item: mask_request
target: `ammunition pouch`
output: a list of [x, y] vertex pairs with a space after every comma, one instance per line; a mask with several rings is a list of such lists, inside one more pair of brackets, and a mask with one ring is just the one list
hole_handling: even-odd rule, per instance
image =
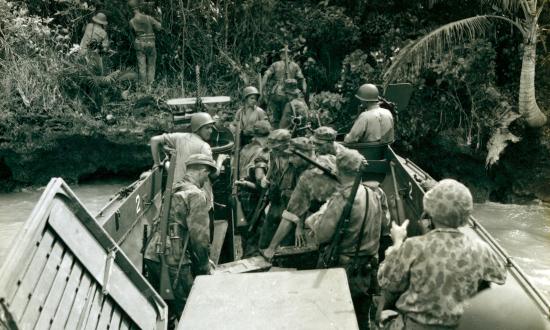
[[176, 222], [171, 222], [169, 225], [166, 246], [166, 259], [169, 265], [178, 265], [185, 251], [183, 251], [183, 227], [180, 223]]

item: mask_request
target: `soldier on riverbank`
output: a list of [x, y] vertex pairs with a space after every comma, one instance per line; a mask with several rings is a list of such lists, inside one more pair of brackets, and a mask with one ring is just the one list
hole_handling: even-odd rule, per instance
[[156, 64], [157, 54], [155, 42], [155, 36], [154, 32], [161, 30], [161, 23], [152, 17], [141, 12], [140, 8], [142, 4], [142, 0], [130, 0], [129, 5], [135, 15], [130, 21], [130, 25], [135, 35], [134, 47], [136, 51], [138, 66], [139, 77], [141, 84], [149, 88], [155, 79]]
[[85, 31], [80, 44], [80, 52], [85, 58], [89, 66], [90, 64], [99, 76], [104, 74], [103, 56], [108, 52], [110, 43], [107, 33], [105, 29], [108, 24], [106, 15], [103, 13], [98, 13], [93, 17], [91, 22], [87, 24]]
[[[209, 176], [217, 171], [217, 167], [211, 156], [200, 154], [195, 154], [188, 157], [185, 163], [186, 171], [182, 179], [174, 185], [168, 224], [170, 235], [166, 239], [166, 260], [169, 267], [170, 279], [175, 299], [168, 301], [170, 317], [180, 319], [195, 276], [210, 274], [209, 256], [210, 234], [210, 222], [208, 212], [207, 197], [202, 189], [209, 180]], [[160, 260], [156, 249], [160, 239], [160, 230], [158, 223], [153, 230], [152, 236], [145, 250], [145, 262], [150, 282], [155, 286], [160, 283]]]
[[[287, 46], [280, 50], [280, 60], [273, 63], [265, 72], [261, 84], [262, 84], [261, 89], [266, 93], [268, 105], [268, 111], [272, 117], [273, 121], [272, 123], [275, 128], [280, 128], [279, 125], [284, 108], [287, 102], [287, 97], [284, 90], [286, 88], [284, 83], [286, 79], [294, 79], [301, 83], [302, 94], [306, 95], [307, 91], [307, 84], [304, 76], [298, 64], [293, 61], [289, 58], [289, 51]], [[274, 83], [268, 89], [268, 84], [273, 76]]]

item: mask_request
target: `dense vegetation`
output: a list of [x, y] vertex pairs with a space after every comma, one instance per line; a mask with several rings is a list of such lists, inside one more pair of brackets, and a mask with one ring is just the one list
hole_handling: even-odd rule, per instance
[[[162, 101], [172, 97], [216, 95], [230, 95], [238, 103], [240, 90], [246, 85], [258, 83], [258, 75], [267, 68], [282, 45], [289, 44], [294, 58], [301, 66], [308, 81], [311, 107], [334, 113], [337, 126], [345, 130], [358, 105], [353, 97], [357, 87], [364, 82], [382, 83], [385, 73], [401, 50], [413, 40], [444, 24], [480, 13], [503, 14], [498, 7], [480, 1], [330, 0], [317, 1], [265, 0], [158, 0], [145, 3], [145, 11], [162, 22], [163, 30], [157, 33], [157, 78], [152, 90], [146, 93], [137, 88], [135, 77], [136, 60], [128, 21], [132, 15], [125, 0], [28, 0], [12, 1], [0, 0], [0, 178], [9, 188], [19, 184], [43, 184], [50, 176], [61, 175], [73, 181], [97, 173], [134, 173], [149, 165], [146, 142], [151, 135], [169, 128], [170, 110]], [[499, 163], [486, 171], [487, 142], [502, 122], [503, 115], [517, 113], [517, 98], [521, 61], [521, 35], [505, 24], [497, 24], [483, 36], [445, 49], [444, 56], [428, 60], [416, 74], [405, 78], [415, 86], [410, 105], [399, 112], [397, 149], [417, 161], [437, 178], [445, 176], [459, 177], [473, 188], [479, 199], [510, 200], [510, 196], [549, 198], [550, 164], [547, 129], [528, 129], [521, 119], [513, 121], [510, 130], [523, 139], [506, 150]], [[103, 11], [109, 19], [108, 32], [114, 52], [106, 59], [108, 74], [100, 77], [89, 69], [73, 47], [79, 43], [85, 26], [97, 11]], [[544, 113], [550, 108], [550, 59], [545, 41], [550, 25], [550, 15], [547, 9], [541, 16], [537, 61], [537, 100]], [[94, 93], [103, 93], [105, 101], [101, 108], [94, 101]], [[236, 102], [225, 110], [235, 109]]]

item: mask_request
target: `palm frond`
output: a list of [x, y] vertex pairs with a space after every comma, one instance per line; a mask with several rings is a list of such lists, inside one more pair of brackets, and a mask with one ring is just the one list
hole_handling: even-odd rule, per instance
[[394, 59], [391, 65], [384, 75], [384, 84], [385, 86], [399, 76], [409, 73], [416, 73], [428, 62], [435, 57], [439, 57], [450, 46], [454, 44], [461, 43], [465, 40], [470, 40], [484, 35], [492, 25], [491, 20], [496, 19], [505, 21], [519, 28], [521, 28], [517, 23], [505, 17], [490, 15], [482, 15], [468, 18], [446, 24], [436, 29], [412, 43], [404, 47]]
[[[495, 4], [504, 10], [507, 11], [509, 10], [514, 11], [520, 8], [525, 5], [527, 1], [525, 0], [481, 0], [482, 3], [491, 4]], [[444, 1], [442, 0], [428, 0], [428, 4], [429, 8], [431, 8], [436, 4]]]

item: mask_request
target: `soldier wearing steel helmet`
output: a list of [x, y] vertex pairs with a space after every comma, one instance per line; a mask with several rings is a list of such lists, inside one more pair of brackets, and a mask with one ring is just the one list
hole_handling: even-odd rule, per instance
[[[288, 101], [285, 91], [285, 79], [296, 79], [300, 84], [302, 93], [306, 96], [307, 90], [307, 84], [304, 76], [298, 64], [293, 61], [289, 58], [289, 52], [288, 47], [285, 47], [280, 50], [280, 60], [273, 63], [265, 72], [261, 83], [263, 92], [267, 94], [268, 110], [273, 119], [273, 126], [279, 129], [279, 123], [285, 106]], [[273, 83], [269, 89], [268, 87], [268, 83], [273, 79]]]
[[[349, 216], [349, 224], [339, 243], [337, 266], [345, 268], [348, 278], [348, 282], [360, 328], [361, 329], [368, 329], [368, 317], [371, 305], [370, 293], [372, 280], [376, 275], [374, 269], [376, 268], [382, 223], [386, 215], [381, 206], [381, 202], [378, 195], [365, 185], [359, 185]], [[341, 185], [322, 207], [320, 210], [306, 219], [305, 225], [312, 230], [312, 239], [316, 240], [318, 244], [330, 243], [333, 238], [348, 199], [352, 191], [353, 183], [366, 160], [355, 150], [348, 149], [339, 153], [336, 158], [337, 175]]]
[[[160, 151], [163, 150], [165, 151], [176, 150], [176, 161], [177, 167], [174, 173], [174, 184], [183, 179], [186, 171], [186, 161], [191, 155], [200, 154], [212, 157], [212, 151], [210, 145], [207, 143], [210, 139], [215, 121], [208, 113], [200, 112], [192, 115], [191, 120], [191, 133], [184, 133], [180, 132], [163, 134], [152, 137], [150, 141], [152, 155], [155, 168], [160, 165]], [[209, 202], [209, 206], [213, 208], [213, 196], [211, 184], [208, 181], [204, 186]], [[220, 155], [217, 160], [217, 167], [221, 169], [221, 165], [227, 157], [226, 155]]]
[[458, 228], [466, 225], [473, 208], [472, 195], [467, 187], [452, 179], [443, 179], [425, 194], [423, 201], [424, 212], [431, 217], [435, 229], [423, 235], [406, 239], [408, 219], [400, 226], [392, 223], [391, 234], [394, 243], [386, 252], [386, 257], [378, 272], [378, 280], [387, 304], [396, 306], [400, 316], [392, 322], [404, 324], [415, 329], [456, 329], [463, 313], [463, 305], [465, 301], [474, 296], [483, 288], [487, 288], [490, 282], [502, 284], [506, 281], [506, 271], [502, 261], [485, 242], [467, 235]]
[[[210, 239], [210, 222], [208, 212], [207, 197], [203, 190], [204, 186], [209, 180], [209, 176], [217, 170], [217, 166], [211, 156], [203, 154], [195, 154], [189, 156], [184, 163], [186, 171], [182, 179], [174, 185], [168, 222], [169, 234], [166, 240], [166, 258], [169, 268], [171, 281], [175, 281], [173, 288], [175, 299], [168, 302], [170, 315], [179, 318], [182, 312], [193, 282], [194, 277], [210, 273], [209, 251]], [[145, 263], [150, 281], [154, 284], [158, 284], [160, 275], [160, 261], [156, 246], [160, 238], [160, 228], [156, 225], [145, 251]], [[184, 239], [188, 236], [187, 245]]]
[[94, 70], [97, 70], [99, 75], [103, 75], [104, 73], [103, 61], [102, 57], [109, 49], [109, 39], [105, 29], [108, 24], [106, 15], [100, 12], [93, 17], [91, 22], [86, 25], [85, 31], [80, 44], [80, 54], [84, 55], [88, 64], [93, 66]]
[[256, 87], [252, 86], [249, 86], [243, 89], [244, 105], [237, 111], [232, 125], [234, 130], [240, 123], [241, 139], [241, 146], [248, 144], [254, 134], [254, 124], [259, 121], [268, 120], [267, 116], [264, 110], [257, 105], [260, 94]]
[[394, 142], [394, 121], [393, 116], [389, 110], [380, 107], [378, 98], [379, 94], [378, 89], [375, 85], [369, 84], [365, 84], [360, 87], [355, 96], [361, 101], [362, 105], [366, 110], [360, 114], [349, 133], [345, 136], [344, 143], [364, 142], [378, 144], [388, 144]]

